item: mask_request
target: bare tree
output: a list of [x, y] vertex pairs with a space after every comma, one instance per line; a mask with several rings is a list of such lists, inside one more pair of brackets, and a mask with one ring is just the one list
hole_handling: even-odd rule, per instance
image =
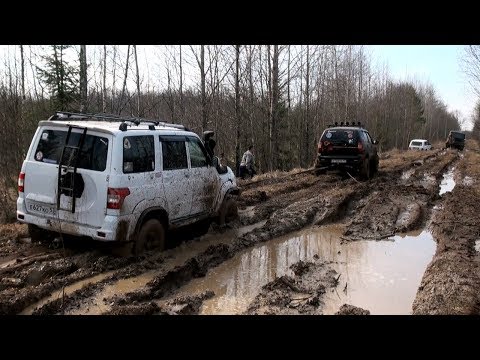
[[119, 108], [118, 114], [120, 114], [124, 107], [123, 105], [123, 101], [126, 88], [127, 81], [128, 75], [129, 60], [130, 54], [130, 45], [128, 45], [127, 52], [125, 69], [125, 73], [124, 78], [121, 95], [120, 99]]
[[80, 65], [80, 111], [82, 112], [86, 110], [87, 102], [87, 70], [86, 49], [86, 45], [80, 45], [80, 55], [79, 59]]
[[104, 45], [103, 48], [103, 74], [102, 93], [102, 112], [106, 114], [106, 106], [107, 108], [106, 101], [106, 96], [107, 91], [106, 86], [106, 82], [107, 56], [107, 52], [106, 45]]
[[462, 68], [463, 72], [467, 75], [469, 82], [473, 91], [480, 97], [480, 45], [470, 45], [465, 47], [464, 54], [462, 60]]

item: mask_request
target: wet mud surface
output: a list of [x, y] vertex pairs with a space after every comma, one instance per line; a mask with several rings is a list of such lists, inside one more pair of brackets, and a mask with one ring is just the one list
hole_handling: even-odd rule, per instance
[[479, 179], [480, 173], [480, 154], [477, 147], [467, 147], [465, 154], [458, 163], [459, 172], [456, 174], [457, 184], [451, 191], [443, 194], [442, 206], [434, 211], [431, 228], [438, 245], [434, 258], [426, 270], [413, 305], [413, 314], [480, 314], [480, 281], [479, 254], [475, 247], [480, 235], [480, 219], [478, 215], [480, 211], [480, 188], [477, 182], [473, 182], [468, 185], [463, 184], [461, 180], [466, 178]]
[[[478, 238], [477, 220], [472, 215], [478, 208], [473, 199], [478, 199], [477, 179], [479, 175], [461, 163], [476, 160], [470, 157], [479, 154], [477, 150], [466, 151], [462, 159], [456, 151], [435, 150], [430, 152], [393, 152], [382, 155], [379, 173], [368, 182], [360, 182], [345, 175], [333, 172], [318, 176], [309, 171], [275, 175], [253, 182], [238, 182], [243, 187], [239, 203], [239, 218], [225, 229], [211, 226], [208, 233], [200, 238], [171, 234], [167, 238], [169, 250], [162, 253], [151, 251], [137, 258], [116, 256], [109, 247], [79, 240], [57, 248], [30, 242], [24, 225], [0, 225], [0, 314], [202, 314], [219, 295], [218, 289], [198, 287], [182, 294], [182, 290], [221, 268], [223, 264], [233, 261], [252, 249], [304, 229], [338, 223], [343, 225], [338, 244], [390, 243], [392, 235], [414, 230], [420, 231], [428, 225], [434, 206], [440, 210], [434, 211], [432, 223], [434, 237], [438, 244], [437, 252], [431, 265], [427, 268], [414, 304], [414, 313], [426, 313], [430, 303], [439, 304], [438, 296], [428, 295], [440, 280], [446, 281], [447, 259], [458, 267], [458, 284], [468, 299], [458, 304], [463, 309], [473, 302], [478, 290], [472, 271], [476, 259], [475, 242]], [[274, 273], [263, 284], [257, 281], [256, 290], [233, 313], [336, 313], [343, 304], [360, 307], [375, 314], [374, 309], [346, 300], [328, 309], [328, 294], [334, 289], [343, 294], [343, 270], [335, 259], [304, 257], [288, 264], [303, 262], [298, 269], [284, 274]], [[451, 174], [457, 185], [440, 196], [439, 191], [444, 173], [454, 166], [456, 170]], [[466, 203], [464, 211], [452, 213], [449, 208]], [[450, 221], [463, 223], [453, 231], [445, 225]], [[334, 272], [341, 276], [336, 287], [332, 282]], [[440, 292], [447, 299], [447, 281]], [[477, 311], [474, 303], [466, 313]], [[455, 307], [446, 307], [443, 312], [452, 312]], [[471, 197], [471, 205], [465, 198]]]

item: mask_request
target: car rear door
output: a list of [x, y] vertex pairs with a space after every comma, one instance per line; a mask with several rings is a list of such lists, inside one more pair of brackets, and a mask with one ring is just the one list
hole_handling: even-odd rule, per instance
[[[70, 164], [71, 166], [62, 166], [60, 185], [66, 188], [72, 187], [73, 169], [72, 167], [78, 156], [78, 164], [75, 178], [74, 191], [59, 188], [59, 167], [60, 159], [67, 135], [68, 127], [46, 126], [39, 129], [28, 157], [25, 162], [25, 181], [24, 192], [26, 211], [35, 215], [63, 220], [70, 223], [76, 223], [99, 228], [103, 222], [106, 210], [108, 179], [107, 173], [110, 166], [112, 135], [107, 133], [86, 130], [80, 154], [70, 148], [65, 148], [62, 164]], [[82, 128], [72, 128], [68, 143], [69, 146], [78, 146], [83, 132]], [[57, 197], [60, 192], [60, 198], [59, 209], [57, 209]], [[73, 196], [75, 196], [75, 204], [73, 204]]]

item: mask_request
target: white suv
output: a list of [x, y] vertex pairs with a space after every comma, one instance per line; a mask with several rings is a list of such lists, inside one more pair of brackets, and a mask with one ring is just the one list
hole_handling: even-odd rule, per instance
[[235, 198], [239, 193], [234, 174], [230, 168], [221, 166], [213, 153], [213, 132], [205, 132], [203, 143], [199, 136], [180, 125], [133, 118], [123, 118], [111, 115], [66, 113], [62, 111], [46, 121], [40, 121], [21, 169], [18, 182], [17, 220], [29, 224], [30, 234], [35, 241], [55, 233], [85, 236], [102, 241], [135, 242], [134, 250], [137, 254], [153, 246], [163, 248], [165, 244], [165, 231], [169, 229], [192, 224], [201, 225], [207, 231], [212, 219], [216, 219], [223, 224], [231, 215], [236, 216]]
[[432, 146], [429, 142], [428, 140], [420, 139], [412, 139], [409, 145], [409, 149], [420, 150], [430, 150]]

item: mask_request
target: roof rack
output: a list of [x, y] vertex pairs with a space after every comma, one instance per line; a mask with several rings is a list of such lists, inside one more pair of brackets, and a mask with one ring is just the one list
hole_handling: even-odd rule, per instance
[[337, 122], [336, 122], [332, 124], [328, 124], [327, 127], [331, 127], [346, 126], [359, 127], [363, 128], [363, 124], [362, 123], [358, 121], [359, 122], [350, 122], [346, 121], [348, 122], [340, 122], [340, 124]]
[[143, 123], [153, 124], [149, 126], [149, 130], [155, 130], [155, 126], [166, 126], [176, 128], [187, 131], [189, 131], [189, 129], [183, 125], [179, 124], [169, 123], [157, 120], [150, 120], [137, 117], [124, 117], [117, 115], [102, 113], [95, 114], [89, 113], [60, 112], [59, 112], [57, 112], [48, 119], [50, 121], [61, 120], [79, 120], [79, 121], [91, 119], [95, 119], [108, 122], [121, 122], [119, 129], [122, 131], [126, 131], [128, 126], [127, 123], [128, 122], [132, 123], [138, 126]]

